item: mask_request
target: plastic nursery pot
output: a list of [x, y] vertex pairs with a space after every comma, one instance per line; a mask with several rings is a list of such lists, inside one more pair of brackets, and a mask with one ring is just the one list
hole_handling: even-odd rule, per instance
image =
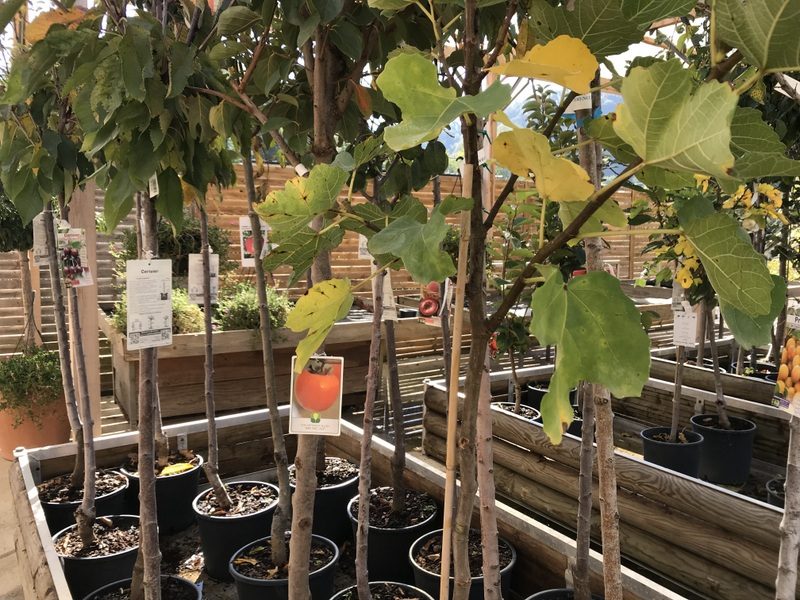
[[206, 573], [217, 580], [230, 581], [232, 578], [228, 569], [228, 565], [233, 554], [240, 548], [270, 531], [272, 520], [277, 504], [278, 489], [275, 485], [258, 481], [243, 481], [227, 484], [228, 488], [258, 487], [271, 488], [275, 494], [274, 503], [254, 513], [245, 515], [218, 516], [206, 514], [198, 508], [198, 503], [211, 493], [210, 489], [201, 493], [193, 500], [192, 507], [198, 523]]
[[[376, 581], [369, 583], [370, 591], [374, 594], [384, 586], [388, 585], [400, 588], [404, 594], [403, 598], [413, 598], [416, 600], [433, 600], [432, 596], [421, 589], [407, 584], [391, 581]], [[357, 600], [357, 586], [351, 586], [336, 593], [330, 600]]]
[[701, 434], [704, 439], [700, 460], [699, 477], [713, 483], [736, 486], [744, 484], [748, 477], [751, 463], [753, 443], [757, 428], [754, 422], [742, 418], [730, 416], [731, 430], [718, 429], [718, 416], [714, 414], [693, 415], [690, 420], [694, 431]]
[[[526, 404], [538, 410], [541, 410], [541, 402], [544, 396], [549, 390], [549, 382], [541, 381], [543, 382], [531, 382], [527, 384], [527, 391]], [[569, 395], [570, 402], [574, 407], [577, 403], [577, 387], [570, 390]]]
[[[574, 600], [574, 591], [571, 589], [562, 588], [564, 589], [553, 589], [541, 591], [530, 596], [525, 600]], [[603, 596], [599, 596], [592, 594], [592, 600], [603, 600]]]
[[[182, 531], [194, 523], [195, 515], [191, 505], [198, 492], [198, 486], [200, 471], [203, 461], [201, 455], [196, 455], [199, 463], [186, 471], [173, 475], [156, 477], [156, 488], [157, 518], [160, 534], [170, 534]], [[139, 477], [122, 468], [121, 471], [129, 478], [130, 484], [126, 497], [129, 509], [135, 513], [139, 513]]]
[[[424, 534], [413, 543], [407, 555], [414, 572], [414, 585], [433, 596], [438, 597], [440, 582], [440, 574], [425, 569], [416, 562], [415, 557], [423, 545], [432, 538], [437, 536], [441, 538], [443, 530], [439, 529]], [[501, 597], [505, 598], [509, 597], [510, 586], [512, 573], [517, 561], [517, 555], [514, 546], [502, 537], [498, 537], [499, 544], [505, 544], [511, 551], [511, 561], [500, 571]], [[468, 600], [483, 600], [484, 595], [483, 586], [483, 576], [471, 577], [471, 583]], [[455, 580], [454, 576], [450, 575], [449, 597], [452, 598]]]
[[[440, 513], [437, 507], [436, 512], [422, 522], [410, 526], [398, 528], [385, 528], [369, 525], [368, 570], [370, 578], [382, 581], [393, 581], [405, 583], [410, 583], [414, 581], [414, 574], [409, 562], [397, 558], [406, 556], [411, 546], [422, 534], [431, 531], [440, 526]], [[353, 514], [357, 510], [358, 500], [358, 494], [350, 500], [347, 506], [347, 514], [351, 521], [354, 539], [357, 531], [357, 517]]]
[[[333, 541], [337, 544], [341, 544], [352, 537], [351, 525], [346, 512], [348, 503], [358, 490], [358, 473], [351, 478], [338, 484], [316, 487], [314, 502], [312, 532], [315, 534]], [[290, 484], [291, 492], [295, 492], [295, 484]]]
[[[288, 579], [275, 579], [271, 580], [252, 578], [239, 573], [234, 566], [234, 562], [241, 554], [245, 553], [252, 547], [258, 545], [266, 545], [270, 544], [270, 538], [266, 537], [254, 541], [239, 549], [231, 558], [229, 565], [229, 571], [235, 582], [238, 600], [288, 600]], [[338, 547], [333, 541], [317, 535], [312, 535], [313, 539], [330, 547], [334, 554], [330, 562], [326, 565], [309, 574], [309, 586], [312, 600], [328, 600], [334, 592], [334, 577], [339, 555]]]
[[686, 438], [686, 442], [672, 442], [653, 439], [657, 436], [662, 435], [670, 436], [670, 427], [653, 427], [642, 430], [640, 434], [643, 441], [645, 461], [653, 463], [674, 471], [693, 477], [698, 476], [704, 439], [700, 433], [686, 430], [681, 432]]
[[526, 404], [521, 404], [519, 413], [514, 412], [515, 402], [492, 402], [491, 407], [496, 408], [526, 421], [537, 422], [541, 420], [541, 414], [539, 410]]
[[783, 508], [785, 503], [785, 477], [780, 476], [770, 480], [766, 484], [767, 500], [770, 505]]
[[[59, 555], [68, 585], [73, 598], [83, 598], [92, 591], [97, 590], [110, 583], [131, 578], [138, 550], [138, 545], [126, 550], [105, 556], [97, 557], [74, 557]], [[111, 517], [115, 526], [128, 527], [139, 522], [138, 516], [132, 515], [121, 515]], [[52, 536], [54, 543], [76, 526], [72, 525]]]
[[[165, 600], [174, 600], [177, 598], [191, 598], [194, 600], [202, 600], [202, 593], [201, 589], [193, 583], [180, 577], [174, 576], [162, 576], [162, 598]], [[128, 578], [104, 586], [86, 596], [83, 600], [101, 600], [105, 595], [116, 591], [123, 590], [129, 591], [132, 579]]]
[[[51, 502], [41, 501], [48, 527], [51, 534], [57, 533], [75, 523], [74, 513], [80, 504], [81, 500], [66, 502]], [[120, 488], [109, 493], [97, 496], [95, 500], [95, 507], [97, 516], [118, 515], [126, 512], [126, 497], [129, 486], [129, 481], [127, 477], [120, 474], [125, 483]]]
[[[757, 361], [755, 369], [749, 374], [745, 374], [745, 371], [750, 369], [750, 361], [745, 361], [743, 368], [742, 375], [760, 379], [766, 379], [772, 381], [777, 380], [768, 378], [771, 376], [775, 378], [777, 377], [778, 369], [770, 363]], [[735, 361], [731, 363], [731, 373], [735, 375], [738, 363]]]

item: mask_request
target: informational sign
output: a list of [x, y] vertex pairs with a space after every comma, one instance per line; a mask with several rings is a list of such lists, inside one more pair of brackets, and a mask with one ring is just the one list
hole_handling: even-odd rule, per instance
[[435, 315], [427, 316], [420, 316], [418, 321], [426, 325], [437, 327], [441, 327], [442, 323], [442, 316], [445, 306], [449, 306], [452, 300], [454, 288], [451, 280], [447, 278], [444, 283], [444, 291], [439, 299], [439, 308]]
[[592, 106], [591, 94], [584, 94], [575, 97], [570, 104], [566, 107], [565, 113], [573, 114], [580, 110], [591, 110]]
[[292, 357], [292, 374], [290, 398], [289, 434], [339, 436], [341, 431], [342, 398], [343, 392], [343, 371], [344, 361], [343, 357], [323, 356], [312, 356], [307, 366], [299, 374], [294, 371], [297, 356]]
[[88, 258], [85, 239], [85, 229], [71, 228], [60, 233], [58, 238], [59, 244], [59, 259], [62, 269], [62, 273], [66, 287], [83, 287], [95, 284], [88, 264]]
[[697, 341], [697, 327], [698, 321], [697, 314], [684, 301], [682, 309], [673, 312], [674, 321], [673, 330], [673, 344], [677, 346], [685, 346], [694, 347]]
[[796, 298], [789, 298], [788, 301], [787, 306], [786, 327], [793, 331], [800, 331], [800, 301]]
[[[188, 271], [188, 288], [189, 302], [193, 304], [204, 305], [204, 277], [203, 258], [202, 254], [197, 253], [189, 254]], [[218, 300], [219, 268], [219, 255], [215, 254], [210, 254], [210, 281], [211, 303], [216, 304]]]
[[773, 399], [773, 404], [797, 417], [800, 417], [800, 333], [792, 332], [787, 336], [780, 353], [779, 367]]
[[398, 317], [397, 306], [394, 294], [391, 278], [391, 270], [386, 271], [383, 281], [383, 308], [382, 321], [397, 321]]
[[44, 224], [44, 214], [40, 213], [32, 220], [33, 240], [33, 248], [32, 250], [34, 263], [39, 266], [44, 266], [48, 264], [48, 256], [46, 238], [46, 230]]
[[[250, 218], [242, 215], [239, 219], [239, 226], [241, 257], [241, 267], [255, 267], [255, 246]], [[260, 259], [263, 259], [267, 255], [269, 246], [268, 239], [269, 225], [260, 219], [263, 243]]]
[[358, 253], [358, 258], [365, 260], [374, 260], [368, 248], [368, 241], [367, 237], [362, 234], [359, 234]]
[[154, 175], [149, 178], [148, 183], [148, 187], [149, 197], [153, 198], [159, 195], [159, 186], [157, 177], [158, 176]]
[[171, 345], [172, 341], [171, 260], [167, 259], [154, 260], [132, 260], [127, 262], [126, 269], [127, 313], [127, 350], [137, 350]]

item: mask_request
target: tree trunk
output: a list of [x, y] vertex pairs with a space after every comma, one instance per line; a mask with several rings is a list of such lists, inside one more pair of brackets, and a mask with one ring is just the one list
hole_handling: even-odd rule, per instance
[[405, 509], [405, 501], [406, 489], [403, 480], [403, 475], [405, 468], [405, 455], [406, 449], [405, 438], [403, 404], [400, 386], [394, 321], [388, 320], [384, 322], [388, 369], [388, 391], [394, 423], [394, 449], [391, 467], [392, 485], [393, 491], [392, 512], [396, 514], [402, 513]]
[[371, 475], [371, 448], [374, 425], [373, 420], [374, 407], [378, 391], [381, 372], [380, 358], [381, 340], [381, 320], [383, 312], [383, 285], [384, 275], [382, 271], [373, 280], [373, 316], [367, 377], [363, 419], [363, 431], [361, 439], [358, 494], [358, 514], [356, 538], [356, 560], [355, 565], [358, 596], [359, 600], [371, 600], [367, 565]]
[[798, 559], [800, 551], [800, 417], [793, 415], [790, 421], [790, 438], [786, 474], [784, 514], [780, 526], [780, 543], [779, 558], [776, 582], [776, 600], [796, 600], [796, 590]]
[[514, 413], [519, 414], [521, 406], [522, 392], [518, 376], [514, 350], [512, 345], [509, 349], [512, 380], [514, 399]]
[[309, 580], [309, 561], [313, 520], [313, 511], [315, 492], [317, 483], [316, 468], [317, 436], [311, 435], [298, 435], [295, 465], [296, 488], [292, 500], [292, 517], [289, 553], [289, 597], [293, 600], [310, 600]]
[[585, 399], [588, 395], [588, 401], [583, 401], [582, 419], [583, 417], [579, 471], [579, 481], [578, 514], [576, 536], [576, 557], [572, 575], [575, 600], [591, 600], [591, 590], [589, 584], [589, 558], [591, 538], [592, 501], [593, 489], [594, 431], [595, 407], [587, 384], [583, 384], [581, 396]]
[[[775, 335], [772, 353], [777, 366], [780, 356], [786, 333], [787, 302], [784, 302], [775, 325]], [[782, 252], [779, 257], [779, 275], [783, 280], [788, 280], [788, 260]], [[789, 241], [789, 226], [784, 226], [782, 233], [782, 245], [787, 248]]]
[[[700, 331], [695, 364], [701, 368], [703, 365], [705, 354], [705, 346], [707, 325], [707, 321], [705, 317], [700, 318]], [[701, 316], [705, 315], [706, 301], [701, 301], [700, 303], [699, 312]], [[713, 321], [711, 326], [713, 330]]]
[[710, 304], [706, 303], [705, 310], [707, 329], [709, 333], [709, 343], [712, 355], [712, 366], [716, 398], [715, 402], [718, 415], [719, 426], [726, 430], [731, 428], [730, 420], [727, 414], [721, 375], [719, 368], [719, 358], [714, 326], [713, 325], [713, 310]]
[[[139, 492], [140, 514], [140, 545], [131, 593], [131, 600], [161, 600], [160, 575], [161, 552], [159, 548], [156, 497], [156, 468], [155, 445], [156, 428], [154, 415], [156, 402], [157, 371], [156, 352], [154, 348], [140, 350], [139, 396], [138, 401], [138, 428], [139, 436], [137, 464], [140, 488]], [[143, 240], [143, 252], [155, 257], [158, 249], [155, 205], [153, 199], [145, 198], [142, 200], [143, 222], [142, 232]]]
[[203, 466], [208, 480], [212, 488], [216, 500], [220, 507], [228, 511], [231, 507], [231, 501], [226, 488], [219, 476], [218, 438], [215, 417], [213, 337], [211, 290], [210, 249], [208, 233], [208, 219], [206, 210], [204, 206], [199, 206], [203, 269], [203, 288], [205, 343], [204, 383], [205, 410], [207, 422], [208, 452], [207, 459]]
[[36, 325], [34, 315], [35, 296], [32, 284], [29, 255], [27, 250], [19, 250], [21, 290], [23, 304], [24, 320], [23, 345], [25, 350], [34, 346], [36, 341], [35, 339]]
[[[256, 286], [259, 304], [259, 316], [266, 403], [269, 410], [270, 428], [274, 446], [273, 455], [276, 466], [279, 491], [278, 503], [273, 516], [271, 531], [271, 556], [276, 565], [285, 565], [288, 561], [288, 550], [284, 535], [291, 521], [291, 493], [289, 481], [288, 460], [285, 443], [283, 426], [279, 413], [275, 380], [275, 372], [271, 333], [271, 327], [264, 269], [262, 260], [255, 260]], [[260, 220], [255, 210], [256, 197], [255, 180], [252, 166], [250, 141], [249, 136], [242, 145], [243, 162], [250, 222], [253, 235], [255, 256], [260, 257], [264, 242], [260, 225]]]
[[[676, 443], [677, 439], [680, 417], [680, 406], [682, 387], [682, 379], [686, 354], [685, 347], [677, 345], [676, 352], [675, 384], [673, 393], [670, 430], [670, 442]], [[674, 283], [672, 297], [673, 305], [683, 299], [683, 292], [681, 287]]]
[[70, 476], [70, 486], [77, 489], [83, 484], [85, 474], [84, 453], [79, 450], [84, 447], [84, 439], [83, 428], [79, 411], [71, 365], [70, 341], [67, 327], [66, 308], [63, 291], [56, 236], [52, 208], [49, 203], [44, 210], [44, 224], [48, 256], [48, 269], [50, 274], [54, 314], [57, 336], [61, 376], [69, 422], [77, 447], [74, 469]]

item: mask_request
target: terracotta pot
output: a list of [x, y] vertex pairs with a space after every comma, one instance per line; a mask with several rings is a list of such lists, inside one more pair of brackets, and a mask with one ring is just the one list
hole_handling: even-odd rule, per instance
[[26, 419], [15, 428], [14, 424], [16, 415], [14, 411], [6, 410], [0, 411], [0, 457], [9, 460], [13, 460], [13, 452], [15, 448], [22, 446], [30, 449], [50, 445], [68, 442], [70, 438], [70, 428], [63, 396], [51, 404], [39, 409], [38, 414], [39, 420], [38, 424]]

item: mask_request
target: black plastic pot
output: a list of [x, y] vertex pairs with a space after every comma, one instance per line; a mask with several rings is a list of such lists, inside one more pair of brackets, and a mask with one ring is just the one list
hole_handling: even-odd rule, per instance
[[733, 429], [727, 430], [717, 428], [718, 418], [717, 414], [702, 414], [691, 417], [692, 429], [704, 437], [698, 477], [714, 483], [736, 486], [744, 484], [748, 477], [751, 463], [753, 442], [756, 432], [756, 425], [751, 421], [737, 417], [729, 416]]
[[[413, 569], [414, 575], [414, 585], [425, 591], [433, 596], [438, 597], [440, 584], [440, 574], [423, 569], [414, 559], [418, 549], [432, 537], [442, 535], [442, 528], [423, 535], [412, 544], [408, 554], [408, 559]], [[511, 550], [512, 558], [509, 564], [500, 571], [501, 597], [508, 598], [512, 573], [517, 561], [517, 555], [514, 546], [502, 537], [498, 537], [498, 543], [507, 545]], [[483, 600], [484, 595], [483, 586], [483, 576], [471, 578], [471, 586], [468, 596], [469, 600]], [[451, 574], [449, 590], [451, 599], [453, 592], [455, 579]]]
[[[121, 580], [131, 578], [138, 550], [138, 546], [107, 556], [99, 557], [72, 557], [59, 555], [68, 585], [73, 598], [83, 598], [91, 592], [99, 589], [107, 584]], [[121, 515], [111, 517], [113, 524], [126, 527], [139, 522], [138, 516], [132, 515]], [[72, 525], [52, 536], [55, 542], [76, 526]]]
[[[769, 380], [769, 376], [777, 377], [778, 369], [773, 364], [764, 362], [756, 362], [756, 371], [747, 376], [756, 378]], [[731, 363], [731, 373], [736, 375], [737, 364], [739, 364], [735, 361]], [[750, 361], [745, 361], [742, 375], [744, 375], [744, 370], [750, 368]]]
[[[574, 600], [574, 591], [571, 589], [562, 588], [564, 589], [555, 589], [545, 590], [534, 594], [528, 597], [526, 600]], [[604, 600], [601, 596], [592, 595], [592, 600]]]
[[[249, 548], [258, 544], [269, 544], [270, 537], [266, 537], [252, 542], [241, 548], [232, 556], [229, 565], [229, 571], [235, 582], [238, 600], [288, 600], [288, 579], [265, 580], [248, 577], [237, 572], [232, 564], [239, 554], [246, 552]], [[321, 536], [313, 535], [312, 537], [330, 546], [334, 552], [334, 557], [329, 564], [309, 574], [309, 584], [312, 600], [328, 600], [334, 592], [334, 577], [339, 555], [338, 546], [332, 541]]]
[[[55, 534], [75, 523], [74, 513], [80, 504], [81, 500], [70, 502], [57, 503], [53, 502], [41, 502], [50, 533]], [[125, 476], [125, 483], [123, 487], [110, 493], [96, 496], [95, 507], [97, 516], [118, 515], [127, 512], [126, 497], [129, 481]]]
[[685, 430], [681, 433], [688, 439], [686, 443], [663, 441], [653, 439], [656, 435], [665, 434], [669, 435], [670, 427], [654, 427], [645, 429], [640, 432], [644, 448], [644, 460], [693, 477], [698, 476], [704, 438], [699, 432]]
[[253, 487], [258, 486], [274, 489], [276, 500], [269, 506], [257, 512], [248, 515], [216, 516], [206, 514], [198, 509], [198, 503], [212, 491], [207, 490], [199, 494], [191, 504], [198, 522], [205, 569], [210, 576], [217, 580], [230, 581], [231, 577], [228, 567], [231, 558], [236, 551], [250, 542], [262, 537], [265, 532], [269, 532], [277, 503], [278, 488], [271, 484], [258, 481], [244, 481], [229, 483], [227, 487]]
[[[419, 588], [406, 584], [393, 581], [377, 581], [368, 583], [372, 592], [386, 584], [400, 587], [406, 593], [404, 597], [409, 598], [413, 598], [421, 600], [433, 600], [432, 596]], [[342, 600], [350, 595], [351, 600], [357, 600], [356, 586], [351, 586], [336, 593], [330, 600]]]
[[[203, 461], [202, 456], [196, 455], [200, 462], [191, 469], [178, 474], [160, 477], [156, 478], [156, 488], [157, 518], [160, 534], [170, 534], [182, 531], [194, 523], [195, 515], [191, 504], [198, 493], [198, 486], [200, 471]], [[130, 473], [124, 469], [120, 470], [128, 477], [130, 484], [126, 496], [129, 511], [138, 514], [139, 510], [139, 476]]]
[[784, 487], [785, 483], [785, 478], [781, 476], [770, 480], [766, 483], [767, 499], [769, 504], [783, 509], [785, 502], [785, 491]]
[[497, 408], [526, 421], [537, 422], [541, 420], [541, 414], [538, 409], [523, 403], [520, 407], [528, 409], [534, 413], [532, 417], [529, 417], [522, 414], [518, 414], [513, 411], [515, 403], [510, 401], [508, 402], [491, 402], [491, 406]]
[[[440, 514], [438, 510], [426, 520], [411, 526], [400, 528], [381, 528], [370, 525], [369, 530], [368, 559], [368, 570], [370, 578], [380, 581], [388, 581], [410, 583], [414, 581], [414, 574], [410, 564], [406, 561], [397, 558], [406, 556], [412, 544], [423, 534], [441, 526], [440, 521]], [[355, 540], [357, 526], [357, 518], [352, 514], [358, 503], [358, 494], [348, 502], [347, 513], [351, 521], [353, 536]]]
[[[713, 359], [705, 358], [703, 362], [702, 368], [713, 370]], [[721, 360], [718, 365], [719, 372], [727, 373], [727, 369], [722, 365]]]
[[[544, 396], [549, 390], [549, 382], [531, 382], [527, 384], [527, 392], [525, 402], [528, 405], [541, 411], [541, 402]], [[574, 407], [577, 403], [577, 388], [573, 388], [569, 393], [570, 402]]]
[[418, 310], [414, 308], [398, 308], [398, 318], [416, 318], [418, 315]]
[[[333, 541], [339, 545], [353, 537], [349, 519], [346, 512], [348, 503], [358, 490], [358, 473], [350, 479], [338, 484], [324, 487], [317, 487], [315, 494], [312, 531], [315, 534]], [[292, 483], [291, 488], [293, 494], [295, 487]]]
[[[83, 600], [95, 600], [102, 597], [105, 594], [120, 589], [129, 589], [131, 584], [132, 578], [117, 581], [107, 585], [89, 594]], [[177, 582], [180, 587], [195, 595], [196, 600], [202, 600], [202, 593], [201, 588], [189, 581], [180, 577], [174, 576], [162, 576], [162, 581], [171, 580], [169, 581]], [[162, 592], [162, 598], [165, 600], [173, 600], [170, 598], [166, 598]]]

